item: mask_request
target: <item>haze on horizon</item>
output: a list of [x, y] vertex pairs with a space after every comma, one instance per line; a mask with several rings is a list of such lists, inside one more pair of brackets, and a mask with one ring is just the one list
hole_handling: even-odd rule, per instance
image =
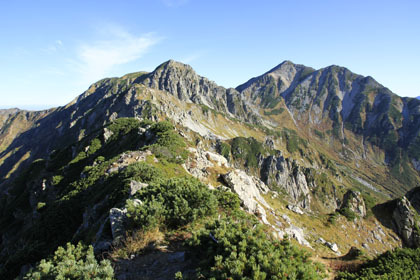
[[420, 43], [420, 19], [417, 14], [420, 9], [420, 2], [416, 1], [325, 1], [321, 3], [312, 1], [262, 1], [257, 4], [253, 1], [203, 1], [185, 0], [125, 1], [119, 4], [109, 1], [24, 1], [3, 1], [0, 6], [3, 12], [0, 22], [0, 35], [3, 41], [0, 45], [0, 108], [16, 107], [36, 110], [65, 105], [96, 81], [106, 77], [122, 76], [127, 73], [139, 71], [151, 71], [162, 62], [172, 59], [189, 64], [200, 74], [225, 87], [235, 87], [251, 78], [262, 74], [285, 60], [319, 69], [333, 64], [345, 67], [355, 73], [370, 76], [400, 96], [420, 96], [420, 90], [417, 81], [419, 75], [420, 55], [417, 50]]

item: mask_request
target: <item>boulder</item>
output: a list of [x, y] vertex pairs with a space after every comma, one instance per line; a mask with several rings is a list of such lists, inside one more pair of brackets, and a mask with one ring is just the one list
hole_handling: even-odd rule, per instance
[[325, 241], [325, 245], [333, 251], [333, 252], [338, 253], [339, 253], [339, 249], [337, 244], [336, 243], [326, 242]]
[[420, 227], [420, 223], [417, 212], [412, 206], [409, 200], [405, 196], [398, 200], [395, 208], [392, 215], [398, 233], [404, 242], [407, 246], [411, 247], [420, 248], [420, 233], [417, 229]]
[[340, 208], [342, 209], [347, 208], [354, 212], [357, 216], [361, 217], [365, 217], [366, 215], [366, 209], [365, 205], [364, 200], [360, 192], [351, 190], [350, 190], [345, 193], [345, 194], [343, 198], [343, 202]]

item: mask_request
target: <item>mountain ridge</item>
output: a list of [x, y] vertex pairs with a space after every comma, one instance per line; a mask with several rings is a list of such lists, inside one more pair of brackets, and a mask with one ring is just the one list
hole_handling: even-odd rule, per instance
[[[123, 225], [127, 208], [140, 207], [146, 224], [156, 218], [151, 212], [170, 204], [161, 202], [146, 207], [154, 198], [132, 197], [137, 192], [155, 197], [154, 191], [175, 187], [182, 193], [199, 182], [177, 178], [181, 176], [194, 176], [203, 183], [199, 188], [208, 193], [227, 189], [256, 220], [266, 225], [273, 237], [282, 239], [285, 234], [292, 236], [302, 245], [329, 254], [361, 245], [370, 256], [404, 243], [416, 245], [415, 212], [409, 204], [418, 207], [418, 191], [409, 194], [410, 201], [398, 199], [419, 182], [420, 158], [418, 134], [420, 126], [420, 101], [397, 96], [371, 78], [355, 74], [343, 67], [331, 66], [317, 70], [287, 61], [233, 89], [227, 89], [197, 74], [191, 66], [171, 60], [158, 65], [152, 72], [135, 72], [116, 78], [105, 78], [91, 85], [86, 91], [64, 106], [45, 111], [29, 112], [15, 109], [0, 111], [0, 188], [0, 258], [9, 264], [0, 267], [11, 275], [16, 275], [24, 263], [37, 261], [68, 241], [88, 240], [98, 251], [108, 247], [125, 230], [114, 228]], [[375, 209], [375, 204], [385, 202], [391, 198], [399, 198], [393, 202]], [[223, 207], [240, 204], [230, 196]], [[51, 244], [47, 241], [61, 231], [60, 237]], [[381, 209], [390, 214], [384, 217], [376, 213]], [[391, 232], [404, 236], [409, 233], [410, 237], [402, 240]], [[177, 227], [176, 216], [167, 218]], [[407, 220], [411, 223], [408, 229], [403, 226]], [[201, 195], [197, 190], [187, 195]], [[20, 248], [18, 244], [35, 244]], [[396, 223], [400, 226], [395, 230], [391, 223]], [[27, 260], [22, 263], [19, 253]], [[15, 252], [10, 263], [9, 254]]]
[[[36, 130], [45, 129], [43, 133], [35, 133], [35, 140], [37, 135], [47, 134], [48, 141], [55, 142], [59, 138], [69, 138], [73, 141], [80, 137], [80, 129], [91, 129], [116, 117], [139, 117], [146, 112], [145, 107], [153, 106], [153, 90], [169, 93], [181, 102], [207, 107], [234, 119], [255, 125], [261, 125], [274, 129], [281, 123], [290, 123], [290, 128], [299, 130], [303, 128], [330, 135], [341, 143], [338, 147], [345, 147], [344, 142], [353, 141], [357, 153], [364, 157], [367, 151], [356, 146], [357, 142], [376, 146], [385, 151], [385, 164], [392, 164], [399, 161], [393, 147], [399, 147], [403, 150], [415, 150], [419, 132], [420, 114], [420, 103], [416, 99], [399, 97], [378, 83], [372, 78], [355, 74], [346, 68], [333, 65], [318, 70], [286, 60], [265, 73], [249, 80], [235, 89], [227, 89], [197, 74], [191, 66], [173, 60], [169, 60], [157, 66], [152, 72], [138, 72], [127, 74], [119, 78], [105, 78], [93, 84], [82, 94], [65, 106], [28, 114], [45, 114], [45, 117], [27, 124]], [[0, 158], [3, 158], [0, 168], [3, 174], [8, 174], [14, 164], [24, 157], [27, 151], [21, 148], [17, 155], [7, 159], [3, 159], [11, 150], [7, 152], [1, 151]], [[31, 150], [36, 158], [51, 151], [55, 146], [47, 147], [38, 148], [31, 146], [26, 150]], [[138, 97], [144, 92], [152, 99], [148, 101]], [[159, 106], [164, 111], [171, 108], [161, 102]], [[25, 146], [25, 141], [18, 141], [13, 147]], [[22, 132], [9, 135], [8, 143]], [[178, 110], [175, 118], [186, 120]], [[73, 136], [61, 134], [74, 129]], [[420, 154], [415, 153], [413, 159], [419, 161]], [[274, 113], [282, 111], [279, 117]], [[79, 122], [80, 128], [73, 128]]]

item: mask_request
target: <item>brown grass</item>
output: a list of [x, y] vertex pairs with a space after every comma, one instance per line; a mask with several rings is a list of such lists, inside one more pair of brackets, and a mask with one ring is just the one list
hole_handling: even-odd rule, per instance
[[135, 255], [145, 251], [148, 249], [154, 248], [163, 242], [165, 235], [157, 228], [145, 231], [143, 230], [136, 231], [129, 236], [124, 240], [120, 246], [114, 248], [110, 254], [111, 259], [128, 259], [131, 255]]

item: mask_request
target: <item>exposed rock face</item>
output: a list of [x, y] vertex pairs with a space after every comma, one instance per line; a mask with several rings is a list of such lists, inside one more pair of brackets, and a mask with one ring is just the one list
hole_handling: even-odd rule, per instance
[[294, 160], [286, 159], [283, 156], [280, 155], [276, 156], [270, 156], [262, 160], [261, 167], [261, 178], [264, 183], [269, 186], [277, 186], [284, 189], [291, 199], [293, 203], [304, 209], [309, 209], [311, 200], [310, 191], [306, 177], [302, 169]]
[[418, 213], [416, 211], [412, 206], [409, 200], [405, 196], [397, 201], [396, 207], [393, 213], [393, 219], [399, 234], [407, 246], [412, 247], [416, 247], [416, 248], [420, 247], [420, 232], [417, 231], [420, 226], [420, 221], [418, 217]]
[[360, 192], [356, 191], [348, 190], [345, 194], [343, 198], [343, 202], [341, 206], [341, 209], [348, 208], [357, 215], [361, 217], [365, 217], [366, 215], [366, 209], [363, 197], [362, 197]]
[[112, 208], [110, 211], [109, 216], [111, 226], [113, 241], [114, 243], [118, 243], [124, 236], [125, 232], [125, 226], [124, 226], [127, 210], [127, 209]]
[[226, 89], [207, 79], [196, 74], [191, 66], [171, 60], [160, 65], [144, 80], [144, 84], [152, 88], [167, 91], [182, 101], [205, 105], [213, 109], [226, 113], [234, 115], [240, 119], [248, 119], [252, 112], [247, 103], [243, 101], [238, 91], [234, 89]]
[[239, 170], [235, 170], [223, 175], [223, 179], [232, 190], [233, 192], [237, 193], [239, 197], [243, 204], [244, 209], [249, 212], [260, 215], [262, 217], [266, 217], [265, 211], [263, 207], [270, 208], [270, 207], [261, 195], [260, 192], [267, 193], [269, 190], [265, 184], [260, 180], [252, 176], [247, 175], [244, 171]]

